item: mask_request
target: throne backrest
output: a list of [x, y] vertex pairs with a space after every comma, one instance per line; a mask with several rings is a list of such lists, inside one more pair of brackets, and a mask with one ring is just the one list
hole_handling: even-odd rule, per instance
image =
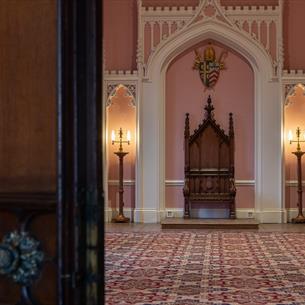
[[189, 114], [186, 115], [185, 128], [185, 178], [187, 178], [189, 182], [189, 189], [190, 193], [226, 193], [230, 191], [230, 179], [234, 177], [234, 135], [232, 114], [229, 115], [229, 131], [228, 136], [220, 127], [216, 122], [214, 118], [214, 108], [210, 96], [209, 96], [205, 110], [205, 117], [202, 122], [194, 132], [193, 135], [190, 135], [189, 128]]

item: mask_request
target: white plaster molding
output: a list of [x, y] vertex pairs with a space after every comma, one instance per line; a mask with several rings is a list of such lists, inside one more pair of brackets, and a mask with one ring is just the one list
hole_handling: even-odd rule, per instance
[[[208, 39], [213, 39], [220, 42], [236, 51], [249, 61], [254, 70], [258, 67], [253, 67], [253, 64], [257, 65], [260, 62], [264, 62], [261, 68], [264, 70], [261, 72], [271, 80], [274, 75], [273, 63], [268, 53], [257, 42], [250, 38], [247, 34], [216, 20], [208, 20], [210, 21], [195, 23], [174, 34], [163, 44], [158, 47], [152, 54], [147, 62], [146, 75], [147, 79], [151, 81], [154, 72], [153, 69], [157, 67], [157, 70], [164, 67], [158, 67], [158, 62], [160, 58], [172, 58], [171, 52], [178, 55], [183, 51], [195, 44]], [[168, 62], [163, 60], [163, 66], [168, 66]]]
[[[283, 70], [281, 79], [283, 88], [282, 87], [282, 91], [284, 96], [284, 104], [287, 105], [289, 104], [289, 96], [294, 95], [295, 90], [296, 86], [300, 85], [304, 87], [305, 89], [305, 71], [303, 70]], [[305, 91], [304, 89], [304, 93], [305, 95]]]
[[[138, 23], [140, 27], [137, 35], [141, 37], [142, 42], [138, 44], [137, 54], [139, 58], [144, 58], [144, 50], [150, 47], [150, 53], [147, 61], [144, 65], [145, 69], [145, 73], [147, 76], [147, 67], [154, 53], [171, 39], [175, 39], [182, 32], [196, 24], [200, 24], [204, 25], [207, 22], [221, 23], [229, 27], [240, 34], [245, 36], [262, 49], [268, 54], [269, 58], [272, 63], [274, 76], [278, 76], [283, 64], [283, 44], [282, 13], [283, 7], [282, 0], [279, 1], [279, 5], [274, 7], [254, 6], [250, 7], [246, 6], [239, 6], [235, 7], [229, 6], [225, 7], [221, 6], [219, 0], [200, 0], [198, 6], [194, 7], [143, 7], [138, 3]], [[156, 45], [155, 41], [145, 48], [145, 30], [146, 24], [150, 25], [155, 23], [159, 26], [160, 40]], [[276, 33], [275, 45], [276, 55], [273, 59], [270, 52], [269, 27], [271, 23], [275, 23]], [[256, 23], [259, 29], [263, 23], [266, 25], [267, 41], [266, 46], [262, 39], [259, 30], [257, 36], [252, 32], [251, 27], [252, 23]], [[169, 34], [163, 35], [163, 26], [167, 26], [176, 23], [177, 29], [173, 31], [170, 27]], [[242, 25], [246, 21], [249, 25], [249, 32], [245, 30]], [[155, 28], [151, 28], [150, 37], [154, 37]], [[215, 12], [209, 15], [206, 11], [208, 7]]]
[[261, 223], [285, 223], [286, 221], [286, 209], [282, 209], [281, 208], [277, 209], [269, 209], [257, 210], [255, 211], [256, 219]]
[[[286, 186], [290, 186], [295, 187], [298, 185], [298, 181], [296, 180], [286, 180]], [[303, 179], [302, 184], [303, 185], [305, 185], [305, 181]]]
[[106, 80], [137, 80], [138, 78], [138, 71], [136, 70], [132, 71], [128, 70], [112, 70], [110, 71], [106, 70], [105, 72], [104, 70], [103, 79]]
[[[149, 79], [143, 81], [143, 112], [142, 129], [143, 135], [142, 139], [144, 148], [142, 158], [143, 166], [148, 175], [143, 175], [142, 185], [143, 193], [143, 204], [150, 208], [156, 205], [162, 210], [165, 204], [165, 174], [164, 170], [165, 158], [165, 109], [165, 74], [168, 66], [173, 59], [186, 49], [205, 39], [214, 39], [230, 47], [245, 57], [253, 68], [255, 84], [255, 176], [255, 204], [256, 210], [261, 210], [262, 205], [268, 208], [282, 208], [282, 161], [281, 146], [281, 109], [282, 105], [278, 103], [280, 99], [280, 84], [278, 80], [272, 79], [272, 66], [268, 54], [261, 48], [246, 36], [223, 24], [212, 21], [204, 24], [195, 24], [186, 30], [182, 31], [156, 51], [151, 58]], [[275, 140], [274, 135], [278, 135]]]
[[303, 70], [283, 70], [281, 80], [282, 78], [283, 87], [284, 85], [285, 98], [289, 95], [290, 95], [293, 90], [294, 86], [300, 84], [304, 86], [305, 86], [305, 71]]
[[[288, 223], [292, 222], [292, 219], [296, 217], [297, 217], [298, 213], [298, 208], [288, 208], [286, 211], [287, 216], [286, 218]], [[304, 214], [304, 210], [303, 208], [303, 212]]]
[[[159, 223], [160, 221], [162, 212], [158, 210], [152, 209], [131, 208], [124, 208], [124, 214], [125, 216], [130, 218], [132, 222], [139, 223]], [[105, 216], [105, 222], [111, 222], [112, 218], [117, 215], [118, 212], [117, 209], [107, 207], [104, 214]]]
[[[219, 20], [231, 26], [235, 25], [234, 24], [228, 17], [225, 12], [223, 8], [220, 4], [219, 0], [201, 0], [199, 5], [194, 15], [189, 21], [186, 25], [186, 27], [191, 25], [192, 24], [199, 22], [199, 20], [215, 20], [213, 21]], [[206, 9], [207, 9], [210, 8], [214, 10], [214, 14], [209, 15], [206, 13]]]
[[299, 82], [294, 81], [291, 83], [285, 83], [283, 86], [284, 95], [285, 99], [284, 104], [286, 106], [290, 105], [292, 103], [290, 97], [295, 96], [296, 94], [296, 89], [299, 87], [301, 87], [303, 91], [303, 95], [305, 95], [305, 78]]
[[[107, 145], [108, 141], [107, 137], [108, 133], [107, 116], [107, 108], [111, 103], [111, 97], [120, 84], [127, 88], [127, 94], [133, 97], [131, 100], [131, 104], [136, 107], [136, 125], [137, 139], [139, 132], [139, 102], [141, 90], [139, 87], [139, 78], [137, 73], [130, 73], [130, 71], [125, 72], [120, 71], [108, 74], [107, 71], [104, 75], [103, 88], [103, 117], [102, 121], [103, 129], [102, 141], [103, 145], [103, 162], [104, 172], [103, 176], [106, 207], [108, 206], [108, 157], [109, 159]], [[138, 140], [136, 143], [136, 148], [137, 154], [135, 167], [138, 168], [139, 164], [138, 159], [139, 153]], [[139, 200], [136, 194], [136, 207]], [[138, 170], [136, 170], [136, 179], [138, 176]], [[136, 191], [138, 188], [136, 185]]]
[[138, 98], [139, 86], [138, 81], [139, 83], [138, 76], [136, 79], [117, 76], [118, 77], [112, 78], [105, 78], [103, 84], [104, 91], [103, 99], [104, 109], [105, 111], [107, 107], [111, 105], [111, 98], [115, 95], [117, 90], [122, 86], [126, 88], [126, 96], [133, 97], [130, 101], [133, 106], [135, 106], [139, 103], [137, 103]]
[[[126, 186], [135, 186], [135, 180], [128, 179], [124, 179], [123, 181], [123, 185]], [[108, 180], [108, 185], [113, 186], [119, 186], [119, 180]]]
[[255, 180], [235, 180], [235, 185], [238, 186], [255, 186]]
[[[165, 180], [165, 186], [169, 186], [178, 187], [184, 186], [184, 180]], [[235, 185], [238, 186], [255, 186], [255, 180], [235, 180]]]
[[[136, 223], [159, 223], [162, 219], [166, 218], [167, 213], [168, 211], [172, 212], [173, 217], [183, 218], [184, 214], [184, 208], [167, 208], [163, 210], [158, 210], [160, 211], [154, 210], [137, 209], [129, 208], [124, 208], [124, 215], [130, 218]], [[255, 213], [254, 209], [244, 208], [236, 209], [236, 214], [237, 218], [242, 219], [244, 218], [251, 219], [255, 218]], [[117, 209], [111, 208], [105, 208], [105, 221], [110, 222], [113, 217], [117, 215], [118, 212]]]
[[126, 90], [125, 96], [127, 97], [131, 97], [130, 102], [131, 105], [134, 106], [136, 105], [137, 91], [137, 82], [135, 81], [127, 81], [122, 80], [120, 81], [105, 81], [106, 95], [107, 100], [106, 101], [106, 105], [107, 107], [111, 105], [112, 103], [112, 99], [116, 94], [117, 90], [121, 88], [123, 86]]
[[[255, 209], [249, 208], [236, 208], [236, 215], [237, 219], [257, 219], [261, 223], [282, 223], [291, 222], [291, 219], [297, 216], [299, 210], [295, 208], [285, 209], [268, 210], [260, 211], [255, 211]], [[166, 208], [162, 210], [146, 209], [142, 209], [124, 208], [124, 215], [130, 218], [133, 222], [138, 223], [160, 223], [160, 221], [166, 217], [168, 211], [172, 212], [173, 217], [183, 218], [184, 212], [183, 208]], [[116, 209], [109, 208], [105, 208], [105, 222], [111, 222], [111, 220], [117, 213]]]
[[305, 79], [305, 71], [301, 69], [297, 70], [291, 69], [293, 70], [283, 70], [282, 73], [282, 78], [285, 83], [285, 81], [289, 82], [294, 81], [292, 82], [297, 81], [301, 79]]
[[[165, 180], [165, 186], [182, 187], [184, 186], [184, 180]], [[255, 186], [255, 180], [235, 180], [235, 185], [238, 186]], [[126, 186], [133, 186], [136, 184], [135, 180], [125, 179], [124, 178], [123, 185]], [[113, 180], [108, 180], [108, 185], [114, 186], [118, 186], [119, 184], [119, 180], [115, 180], [111, 179]], [[296, 184], [297, 184], [296, 180], [295, 183]], [[295, 182], [290, 182], [293, 183]]]
[[[257, 212], [253, 209], [249, 208], [236, 208], [236, 215], [237, 219], [256, 219], [260, 221], [260, 223], [272, 223], [291, 222], [292, 218], [296, 217], [298, 213], [298, 208], [292, 208], [280, 210], [268, 210]], [[183, 208], [167, 208], [163, 210], [146, 209], [142, 209], [124, 208], [124, 215], [130, 218], [133, 222], [138, 223], [158, 223], [166, 217], [168, 211], [172, 212], [173, 217], [183, 218], [184, 212]], [[116, 209], [109, 208], [105, 208], [105, 222], [111, 222], [111, 220], [117, 213]]]
[[[239, 219], [254, 219], [255, 217], [255, 210], [252, 208], [237, 208], [236, 211], [236, 218]], [[165, 208], [165, 210], [161, 213], [160, 214], [162, 215], [161, 219], [163, 219], [167, 217], [167, 213], [170, 212], [171, 212], [172, 217], [183, 218], [184, 214], [184, 209], [182, 208]], [[218, 209], [214, 211], [214, 215], [216, 213]], [[195, 209], [198, 210], [204, 210], [204, 208], [202, 209]], [[205, 210], [209, 210], [211, 209], [207, 209]]]

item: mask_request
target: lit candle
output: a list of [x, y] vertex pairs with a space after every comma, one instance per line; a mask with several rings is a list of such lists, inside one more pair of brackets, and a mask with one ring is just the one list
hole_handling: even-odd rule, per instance
[[291, 141], [292, 141], [293, 137], [292, 131], [290, 130], [289, 129], [288, 136], [288, 140]]
[[115, 132], [113, 129], [111, 132], [111, 140], [114, 141], [115, 141]]
[[129, 130], [127, 132], [127, 141], [129, 142], [131, 139], [131, 134]]

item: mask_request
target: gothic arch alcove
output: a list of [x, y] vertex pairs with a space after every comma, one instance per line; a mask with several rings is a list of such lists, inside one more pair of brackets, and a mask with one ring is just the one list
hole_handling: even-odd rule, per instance
[[[228, 116], [229, 112], [233, 113], [235, 133], [235, 175], [237, 190], [236, 206], [237, 210], [237, 217], [247, 217], [250, 212], [254, 215], [255, 202], [254, 193], [255, 182], [254, 169], [254, 73], [249, 63], [235, 51], [216, 41], [206, 40], [180, 53], [170, 64], [166, 73], [165, 132], [165, 209], [173, 211], [176, 216], [183, 214], [183, 196], [182, 192], [184, 175], [184, 153], [183, 149], [184, 117], [185, 112], [190, 112], [191, 133], [201, 122], [208, 95], [211, 95], [215, 111], [215, 119], [227, 133], [228, 127]], [[195, 57], [194, 50], [198, 50], [201, 55], [210, 42], [216, 53], [216, 59], [225, 50], [228, 54], [225, 60], [225, 70], [221, 70], [219, 79], [214, 88], [209, 91], [204, 87], [200, 79], [198, 71], [192, 69]], [[209, 209], [195, 209], [197, 217], [211, 217], [224, 218], [228, 216], [228, 209], [213, 209], [210, 205]]]
[[141, 133], [140, 149], [142, 153], [140, 157], [145, 173], [139, 183], [140, 196], [143, 200], [144, 221], [151, 222], [156, 222], [164, 216], [165, 206], [165, 104], [166, 72], [170, 63], [181, 53], [200, 42], [210, 39], [225, 45], [238, 53], [249, 62], [254, 74], [254, 123], [255, 195], [255, 210], [256, 218], [262, 222], [282, 222], [283, 216], [282, 193], [282, 141], [281, 137], [282, 119], [281, 93], [279, 80], [274, 77], [272, 60], [263, 47], [243, 34], [224, 24], [213, 20], [199, 22], [186, 28], [170, 38], [151, 55], [147, 67], [147, 78], [143, 81], [141, 113], [143, 117], [140, 121]]
[[[302, 83], [298, 83], [291, 88], [287, 95], [285, 102], [285, 110], [284, 108], [285, 122], [284, 130], [285, 138], [285, 184], [285, 207], [287, 210], [288, 222], [297, 215], [297, 163], [296, 157], [291, 153], [296, 150], [296, 144], [294, 143], [290, 144], [288, 138], [289, 130], [293, 135], [295, 141], [296, 139], [296, 135], [295, 133], [298, 126], [301, 130], [301, 138], [300, 140], [304, 141], [305, 129], [304, 116], [305, 118], [305, 87]], [[303, 157], [302, 168], [303, 174], [305, 169], [304, 159]], [[304, 143], [301, 143], [302, 150], [304, 150]], [[303, 193], [305, 190], [305, 188], [303, 184]]]
[[133, 221], [133, 212], [135, 205], [135, 180], [136, 144], [136, 109], [134, 96], [126, 86], [119, 84], [114, 87], [107, 100], [106, 113], [106, 158], [107, 186], [106, 201], [108, 207], [106, 216], [107, 216], [109, 222], [116, 213], [118, 208], [118, 178], [118, 157], [113, 153], [118, 150], [118, 144], [112, 145], [112, 132], [114, 131], [116, 135], [116, 140], [118, 140], [118, 132], [120, 128], [122, 128], [123, 134], [123, 140], [126, 140], [127, 131], [130, 131], [131, 137], [129, 146], [127, 143], [123, 143], [123, 150], [128, 152], [128, 154], [124, 159], [124, 213]]

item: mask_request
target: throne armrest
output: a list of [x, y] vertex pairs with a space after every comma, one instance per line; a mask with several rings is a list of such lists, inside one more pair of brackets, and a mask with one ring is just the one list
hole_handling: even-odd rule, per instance
[[185, 197], [189, 196], [190, 192], [189, 187], [189, 178], [185, 178], [184, 182], [183, 193]]
[[230, 194], [234, 196], [236, 195], [236, 191], [235, 180], [234, 178], [230, 178], [229, 180], [230, 184]]

